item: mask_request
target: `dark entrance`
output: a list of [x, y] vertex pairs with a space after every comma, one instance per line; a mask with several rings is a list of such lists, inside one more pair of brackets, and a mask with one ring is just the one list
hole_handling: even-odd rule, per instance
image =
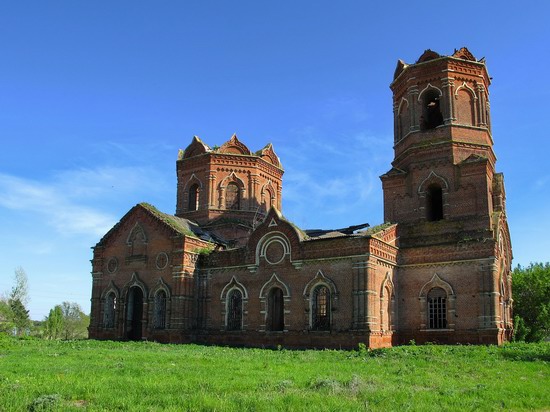
[[142, 336], [142, 327], [143, 305], [143, 293], [140, 287], [134, 286], [128, 291], [126, 326], [126, 337], [130, 340], [141, 340]]
[[271, 331], [284, 331], [284, 304], [283, 291], [279, 288], [276, 287], [270, 290], [268, 298], [268, 329]]

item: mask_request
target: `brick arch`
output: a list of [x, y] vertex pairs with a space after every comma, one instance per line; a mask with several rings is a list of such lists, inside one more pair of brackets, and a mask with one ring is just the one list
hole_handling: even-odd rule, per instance
[[[234, 275], [231, 280], [225, 285], [220, 294], [221, 308], [221, 314], [222, 324], [225, 328], [229, 328], [230, 302], [228, 298], [234, 290], [240, 291], [242, 299], [240, 311], [241, 313], [240, 326], [240, 330], [245, 329], [248, 311], [247, 312], [248, 300], [249, 297], [247, 289], [243, 284], [239, 282]], [[237, 330], [236, 328], [231, 330]]]
[[309, 328], [313, 328], [314, 324], [313, 319], [313, 310], [314, 302], [312, 298], [313, 293], [317, 287], [322, 286], [326, 287], [330, 292], [328, 305], [329, 311], [329, 323], [332, 324], [332, 312], [338, 308], [338, 300], [339, 292], [333, 280], [325, 276], [322, 270], [318, 270], [317, 274], [308, 282], [304, 288], [303, 293], [306, 316]]
[[[277, 264], [287, 259], [292, 260], [292, 250], [291, 243], [287, 236], [283, 233], [279, 231], [272, 231], [264, 235], [258, 242], [256, 246], [256, 251], [255, 255], [256, 265], [259, 265], [262, 258], [269, 264]], [[269, 261], [269, 255], [268, 250], [270, 246], [276, 247], [276, 244], [280, 245], [282, 256], [280, 260], [276, 261]]]
[[394, 325], [394, 321], [396, 318], [396, 312], [395, 286], [388, 271], [380, 287], [380, 330], [385, 331], [391, 331], [395, 329]]
[[243, 295], [243, 299], [248, 299], [248, 293], [246, 288], [243, 284], [239, 282], [235, 276], [233, 276], [231, 280], [225, 285], [220, 294], [220, 298], [222, 301], [226, 299], [229, 292], [234, 289], [239, 289]]
[[261, 312], [264, 316], [264, 324], [260, 326], [260, 330], [267, 331], [273, 330], [270, 325], [273, 320], [269, 307], [269, 296], [271, 291], [277, 288], [282, 291], [282, 309], [281, 307], [283, 319], [282, 320], [281, 329], [274, 329], [281, 332], [288, 330], [288, 320], [290, 312], [290, 303], [291, 295], [289, 286], [282, 281], [274, 272], [272, 276], [263, 286], [260, 291], [260, 307], [262, 308]]
[[417, 105], [422, 116], [419, 119], [420, 130], [431, 130], [443, 124], [443, 108], [440, 103], [443, 95], [442, 90], [430, 83], [418, 94]]
[[155, 285], [150, 291], [148, 296], [149, 300], [153, 299], [157, 292], [161, 291], [162, 290], [166, 293], [167, 299], [170, 299], [171, 295], [171, 290], [169, 286], [164, 281], [161, 277], [159, 277]]
[[133, 287], [139, 287], [142, 291], [144, 299], [148, 294], [148, 289], [146, 285], [141, 281], [137, 272], [133, 272], [130, 281], [126, 283], [126, 284], [123, 288], [121, 294], [123, 298], [126, 298], [128, 291]]
[[227, 176], [219, 183], [218, 188], [221, 189], [225, 189], [226, 185], [230, 183], [236, 183], [239, 188], [243, 190], [245, 189], [245, 184], [243, 180], [237, 176], [235, 172], [232, 172]]
[[[269, 180], [264, 184], [261, 189], [261, 202], [262, 206], [265, 202], [266, 206], [266, 211], [270, 209], [271, 207], [275, 207], [277, 203], [276, 194], [277, 193], [273, 185], [271, 180]], [[269, 202], [267, 202], [266, 195], [267, 193], [269, 196]]]
[[330, 291], [334, 296], [338, 296], [338, 290], [335, 283], [330, 278], [325, 276], [322, 270], [318, 270], [317, 274], [308, 282], [304, 288], [303, 295], [305, 298], [309, 298], [309, 296], [314, 288], [320, 284], [322, 284], [328, 287]]
[[146, 233], [142, 226], [139, 222], [136, 222], [131, 230], [128, 235], [126, 242], [128, 246], [132, 246], [132, 244], [136, 236], [141, 234], [145, 243], [148, 241]]
[[184, 189], [186, 191], [188, 190], [190, 186], [194, 183], [198, 184], [198, 185], [201, 190], [203, 189], [203, 185], [201, 180], [193, 173], [189, 178], [185, 184]]
[[270, 289], [275, 288], [273, 287], [278, 287], [283, 290], [283, 296], [285, 299], [291, 297], [290, 288], [278, 277], [276, 273], [273, 273], [272, 277], [263, 285], [260, 291], [259, 295], [260, 299], [265, 299]]
[[[429, 174], [420, 184], [417, 190], [419, 203], [418, 208], [422, 214], [421, 218], [427, 220], [438, 220], [445, 219], [448, 214], [448, 193], [449, 185], [446, 179], [438, 175], [432, 170]], [[436, 189], [441, 188], [441, 193], [437, 194], [441, 196], [440, 202], [431, 201], [432, 190]], [[429, 216], [434, 204], [437, 204], [440, 213], [440, 217], [433, 219]]]
[[[149, 312], [148, 316], [154, 329], [165, 329], [169, 327], [171, 315], [171, 291], [169, 286], [165, 283], [163, 279], [159, 277], [154, 287], [150, 290], [148, 298], [149, 306]], [[163, 306], [157, 307], [157, 304], [160, 303], [157, 299], [159, 292], [163, 292], [165, 296], [165, 301], [163, 302]]]
[[219, 195], [219, 208], [226, 208], [226, 195], [227, 186], [232, 183], [238, 187], [239, 205], [239, 209], [243, 209], [244, 205], [246, 186], [243, 180], [236, 175], [233, 171], [220, 182], [218, 186]]
[[108, 285], [107, 288], [105, 288], [101, 295], [101, 300], [104, 300], [109, 293], [114, 293], [116, 298], [120, 298], [120, 292], [118, 288], [114, 283], [112, 280], [111, 280]]
[[442, 92], [438, 87], [434, 86], [430, 83], [419, 93], [417, 101], [420, 103], [422, 102], [422, 98], [423, 94], [431, 90], [434, 90], [438, 92], [439, 97], [442, 97], [443, 93]]
[[455, 325], [454, 320], [456, 312], [456, 295], [451, 285], [440, 277], [436, 272], [431, 279], [431, 280], [424, 284], [419, 293], [420, 311], [420, 318], [421, 322], [420, 329], [427, 329], [428, 321], [428, 307], [427, 300], [429, 291], [435, 288], [439, 288], [445, 291], [447, 298], [448, 305], [447, 306], [447, 329], [454, 329]]
[[474, 90], [465, 82], [456, 89], [454, 94], [456, 102], [454, 104], [456, 108], [456, 120], [458, 124], [470, 125], [474, 126], [478, 123], [476, 118], [477, 96]]
[[[100, 317], [102, 328], [111, 329], [116, 329], [119, 323], [118, 319], [119, 315], [120, 297], [120, 291], [111, 279], [106, 289], [102, 292], [100, 300]], [[111, 294], [114, 295], [113, 307], [107, 308], [108, 299]]]
[[396, 137], [398, 141], [405, 137], [409, 133], [411, 124], [411, 119], [409, 109], [409, 103], [406, 98], [402, 97], [397, 110], [397, 135]]

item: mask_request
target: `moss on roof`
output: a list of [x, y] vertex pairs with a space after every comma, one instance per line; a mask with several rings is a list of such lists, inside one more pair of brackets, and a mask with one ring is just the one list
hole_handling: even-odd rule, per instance
[[194, 233], [193, 229], [195, 225], [193, 223], [186, 219], [164, 213], [160, 211], [154, 206], [145, 202], [143, 202], [138, 204], [147, 210], [160, 220], [162, 221], [179, 233], [188, 236], [197, 238], [198, 236]]
[[375, 234], [388, 228], [393, 225], [393, 223], [387, 222], [380, 224], [369, 228], [363, 231], [357, 232], [360, 234], [366, 236], [371, 236]]

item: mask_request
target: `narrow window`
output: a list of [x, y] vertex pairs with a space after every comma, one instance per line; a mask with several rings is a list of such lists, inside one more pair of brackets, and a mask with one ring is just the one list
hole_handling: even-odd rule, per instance
[[239, 188], [236, 183], [228, 183], [226, 190], [226, 209], [240, 210], [240, 192]]
[[434, 288], [429, 291], [428, 296], [428, 309], [429, 329], [445, 329], [447, 326], [447, 317], [446, 298], [446, 294], [444, 290], [440, 288]]
[[227, 330], [233, 331], [242, 329], [242, 293], [237, 289], [233, 289], [229, 294], [227, 300], [228, 300], [227, 315]]
[[428, 130], [433, 129], [439, 125], [443, 124], [443, 117], [440, 108], [440, 98], [438, 92], [433, 89], [426, 92], [423, 97], [423, 112], [420, 124], [421, 130]]
[[284, 331], [284, 304], [283, 291], [279, 288], [276, 287], [270, 290], [268, 298], [268, 329], [272, 331]]
[[325, 286], [320, 285], [315, 288], [312, 294], [312, 330], [330, 330], [330, 293], [329, 289]]
[[189, 192], [189, 196], [188, 211], [194, 211], [198, 210], [199, 206], [199, 188], [198, 184], [194, 184], [190, 187]]
[[116, 298], [115, 294], [111, 292], [107, 296], [105, 300], [104, 315], [104, 328], [113, 328], [115, 325], [116, 302]]
[[154, 329], [165, 329], [166, 325], [166, 295], [165, 291], [160, 290], [155, 296], [154, 307]]
[[437, 185], [432, 185], [428, 187], [426, 197], [426, 201], [427, 221], [438, 221], [443, 219], [443, 197], [442, 188]]
[[390, 289], [387, 287], [385, 287], [383, 296], [381, 300], [381, 322], [380, 320], [382, 330], [387, 331], [391, 330], [392, 314], [392, 297]]

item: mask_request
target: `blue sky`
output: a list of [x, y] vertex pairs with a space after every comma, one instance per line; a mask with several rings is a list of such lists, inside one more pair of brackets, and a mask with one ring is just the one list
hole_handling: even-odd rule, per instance
[[393, 126], [390, 84], [398, 58], [412, 63], [428, 48], [446, 55], [465, 45], [478, 58], [485, 56], [493, 82], [490, 91], [497, 169], [505, 174], [508, 213], [516, 265], [548, 260], [550, 224], [547, 211], [550, 198], [547, 152], [549, 147], [548, 116], [550, 89], [547, 79], [550, 51], [549, 2], [475, 2], [257, 1], [94, 1], [21, 1], [0, 3], [0, 143], [0, 292], [10, 290], [15, 267], [22, 266], [29, 276], [31, 318], [42, 319], [54, 305], [66, 300], [77, 302], [89, 312], [91, 247], [135, 204], [144, 200], [171, 214], [175, 211], [175, 162], [179, 148], [185, 148], [196, 134], [210, 146], [223, 144], [234, 133], [254, 151], [271, 141], [284, 166], [283, 214], [303, 228], [331, 228], [366, 222], [374, 225], [383, 221], [381, 184], [378, 177], [389, 169], [392, 158]]

